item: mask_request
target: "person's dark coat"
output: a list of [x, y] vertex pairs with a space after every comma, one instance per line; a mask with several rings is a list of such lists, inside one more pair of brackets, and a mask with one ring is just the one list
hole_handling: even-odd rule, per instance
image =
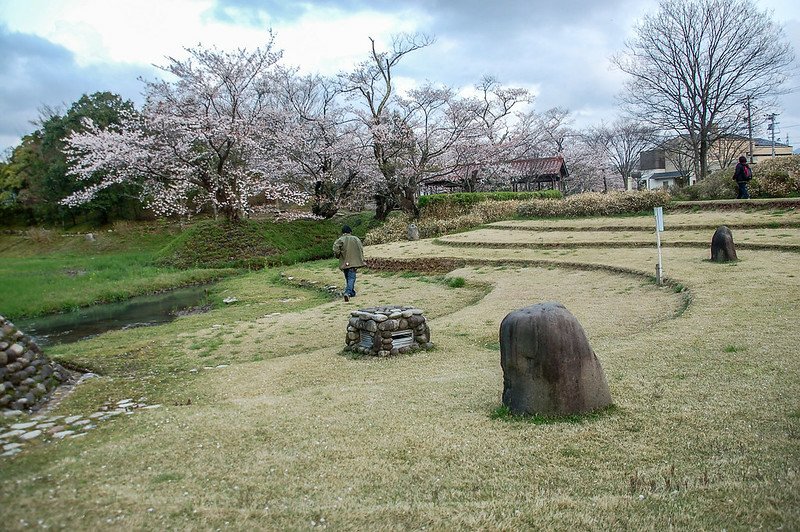
[[747, 163], [743, 163], [739, 162], [736, 166], [733, 178], [738, 183], [745, 182], [749, 182], [751, 174], [750, 169]]

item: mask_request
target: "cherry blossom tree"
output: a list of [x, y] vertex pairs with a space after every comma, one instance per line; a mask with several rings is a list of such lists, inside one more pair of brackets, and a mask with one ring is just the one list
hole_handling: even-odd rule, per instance
[[290, 202], [303, 202], [306, 196], [279, 179], [289, 167], [277, 148], [277, 132], [283, 120], [275, 99], [275, 70], [282, 53], [273, 49], [273, 40], [271, 36], [266, 46], [250, 51], [244, 49], [228, 52], [200, 47], [187, 50], [189, 58], [181, 60], [170, 58], [163, 70], [168, 76], [164, 79], [146, 82], [146, 101], [140, 114], [131, 114], [117, 127], [101, 128], [88, 123], [84, 133], [75, 133], [67, 139], [70, 171], [81, 180], [101, 179], [61, 201], [65, 204], [75, 205], [88, 201], [99, 191], [116, 183], [140, 181], [142, 186], [142, 200], [159, 215], [185, 214], [206, 206], [234, 221], [248, 216], [253, 197]]
[[[369, 57], [349, 72], [340, 74], [339, 78], [343, 89], [349, 96], [354, 105], [351, 110], [369, 132], [373, 157], [382, 178], [376, 185], [375, 195], [376, 209], [376, 219], [383, 220], [393, 210], [399, 206], [401, 200], [398, 196], [405, 178], [397, 173], [404, 168], [399, 163], [401, 156], [411, 148], [410, 132], [392, 107], [395, 90], [393, 75], [398, 63], [408, 54], [433, 44], [433, 37], [421, 34], [393, 36], [391, 51], [379, 53], [375, 40], [370, 38], [371, 48]], [[414, 210], [407, 202], [406, 208]]]
[[531, 100], [525, 89], [503, 87], [494, 78], [486, 77], [476, 87], [476, 96], [460, 96], [451, 88], [428, 83], [401, 96], [394, 93], [394, 71], [403, 56], [432, 44], [433, 38], [417, 34], [394, 37], [391, 51], [379, 52], [373, 39], [370, 57], [351, 72], [340, 76], [340, 80], [354, 103], [352, 111], [371, 133], [373, 156], [382, 177], [376, 191], [376, 217], [382, 219], [393, 209], [398, 208], [415, 217], [419, 214], [417, 199], [420, 186], [443, 176], [463, 176], [465, 188], [470, 189], [472, 184], [470, 167], [484, 169], [490, 165], [496, 165], [520, 150], [515, 144], [526, 137], [516, 130], [514, 124], [519, 122], [515, 109]]
[[471, 100], [475, 118], [474, 129], [464, 137], [458, 148], [461, 152], [459, 158], [461, 169], [458, 174], [463, 179], [463, 189], [467, 191], [475, 191], [485, 188], [491, 190], [511, 188], [510, 178], [514, 176], [515, 171], [510, 162], [520, 158], [537, 157], [545, 149], [540, 116], [531, 107], [533, 97], [526, 88], [504, 87], [495, 77], [485, 76], [475, 87], [476, 94]]
[[617, 185], [613, 182], [609, 184], [609, 178], [614, 176], [612, 167], [607, 161], [603, 152], [598, 150], [597, 146], [586, 132], [569, 131], [564, 135], [563, 144], [563, 153], [565, 160], [569, 161], [569, 177], [563, 181], [567, 194], [573, 194], [587, 192], [607, 192], [609, 188], [621, 188], [621, 179]]
[[340, 101], [341, 92], [337, 82], [319, 75], [297, 76], [294, 70], [283, 70], [280, 79], [280, 97], [286, 111], [284, 127], [280, 128], [278, 145], [291, 166], [291, 173], [299, 187], [313, 197], [312, 214], [329, 219], [342, 207], [356, 207], [364, 203], [373, 192], [377, 169], [371, 156], [370, 143], [359, 122], [347, 115]]

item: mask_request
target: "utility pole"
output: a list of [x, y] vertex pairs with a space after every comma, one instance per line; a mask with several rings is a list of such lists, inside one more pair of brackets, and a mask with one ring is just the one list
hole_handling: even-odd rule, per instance
[[752, 129], [751, 108], [751, 98], [752, 98], [749, 94], [746, 98], [747, 120], [748, 129], [749, 145], [749, 162], [752, 166], [753, 162], [753, 133]]
[[776, 113], [772, 113], [766, 116], [769, 122], [767, 128], [771, 133], [771, 157], [774, 158], [775, 156], [775, 131], [778, 124], [774, 119], [778, 116]]

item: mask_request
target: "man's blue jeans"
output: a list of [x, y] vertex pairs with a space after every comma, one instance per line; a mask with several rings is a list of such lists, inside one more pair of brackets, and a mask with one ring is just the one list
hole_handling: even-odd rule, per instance
[[343, 295], [347, 296], [352, 297], [356, 295], [354, 288], [356, 280], [356, 268], [348, 268], [343, 270], [344, 275], [346, 283], [345, 289]]
[[738, 188], [738, 192], [737, 199], [750, 199], [748, 188], [748, 185], [746, 181], [737, 181]]

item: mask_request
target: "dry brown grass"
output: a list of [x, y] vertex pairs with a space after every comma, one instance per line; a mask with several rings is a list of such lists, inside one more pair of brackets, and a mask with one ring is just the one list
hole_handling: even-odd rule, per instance
[[[800, 225], [800, 210], [795, 209], [747, 210], [685, 212], [664, 212], [664, 223], [667, 230], [684, 226], [693, 226], [716, 227], [722, 225], [733, 227], [744, 224], [769, 224]], [[650, 216], [634, 216], [636, 217], [561, 219], [514, 220], [498, 222], [488, 225], [520, 229], [544, 229], [548, 228], [561, 229], [589, 229], [600, 227], [620, 228], [633, 227], [654, 230], [655, 226], [654, 218]]]
[[[84, 438], [39, 446], [1, 465], [2, 520], [9, 529], [22, 528], [19, 520], [69, 528], [290, 530], [315, 527], [350, 530], [465, 529], [794, 529], [800, 522], [798, 478], [800, 423], [797, 317], [800, 300], [797, 254], [765, 251], [743, 251], [737, 264], [713, 264], [700, 249], [665, 248], [665, 273], [692, 293], [692, 304], [681, 314], [684, 294], [648, 281], [656, 250], [611, 248], [552, 250], [455, 248], [421, 242], [369, 247], [366, 255], [407, 259], [432, 256], [469, 258], [486, 263], [449, 273], [466, 279], [466, 288], [453, 289], [412, 277], [360, 273], [358, 307], [391, 298], [393, 303], [412, 301], [427, 310], [436, 350], [398, 358], [350, 360], [338, 352], [350, 305], [336, 301], [272, 323], [258, 320], [243, 350], [292, 349], [316, 330], [334, 345], [314, 341], [297, 354], [185, 376], [176, 395], [193, 398], [191, 406], [172, 406], [118, 420]], [[581, 423], [538, 424], [490, 418], [503, 390], [497, 339], [500, 320], [511, 310], [545, 300], [559, 300], [580, 319], [606, 371], [616, 410]], [[291, 274], [338, 284], [338, 271], [295, 267]], [[486, 284], [492, 289], [481, 299], [459, 296], [459, 291]], [[605, 266], [634, 269], [640, 276], [603, 270]], [[538, 261], [540, 267], [511, 267], [510, 261]], [[586, 270], [558, 267], [563, 262], [586, 264]], [[303, 334], [295, 333], [297, 322], [310, 326]]]
[[[489, 244], [493, 246], [516, 245], [557, 245], [567, 247], [571, 245], [590, 245], [607, 246], [642, 245], [655, 246], [656, 240], [655, 231], [591, 231], [587, 230], [567, 232], [555, 231], [512, 231], [490, 227], [473, 231], [440, 237], [439, 242], [456, 244]], [[735, 243], [760, 245], [793, 246], [800, 248], [800, 228], [764, 228], [760, 229], [734, 229], [732, 232]], [[686, 245], [693, 244], [699, 247], [709, 247], [715, 230], [682, 230], [678, 226], [662, 232], [661, 241], [663, 245]]]

